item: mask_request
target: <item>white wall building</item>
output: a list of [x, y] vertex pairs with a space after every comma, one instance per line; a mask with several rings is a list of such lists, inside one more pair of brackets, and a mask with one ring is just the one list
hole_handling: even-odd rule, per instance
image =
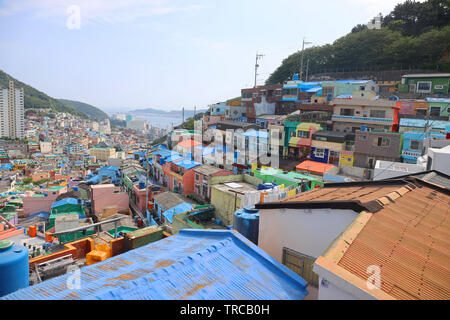
[[12, 139], [24, 139], [25, 135], [24, 128], [24, 92], [23, 88], [14, 88], [14, 83], [10, 80], [8, 89], [0, 88], [0, 137], [6, 137]]

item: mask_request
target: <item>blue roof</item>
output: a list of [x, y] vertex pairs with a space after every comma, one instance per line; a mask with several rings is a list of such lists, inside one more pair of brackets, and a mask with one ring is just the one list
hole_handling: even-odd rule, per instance
[[173, 152], [172, 153], [172, 154], [166, 158], [165, 159], [166, 162], [173, 162], [183, 158], [184, 157], [180, 154]]
[[154, 155], [160, 155], [162, 157], [166, 157], [171, 155], [172, 153], [172, 151], [171, 150], [161, 149], [163, 150], [158, 150], [153, 152]]
[[0, 165], [0, 170], [10, 170], [14, 167], [9, 163], [4, 163]]
[[230, 300], [234, 299], [265, 300], [299, 300], [304, 298], [308, 293], [304, 279], [277, 261], [237, 232], [228, 230], [191, 230], [182, 230], [177, 234], [86, 267], [80, 268], [80, 289], [69, 288], [66, 284], [72, 274], [66, 274], [14, 292], [0, 299], [39, 299], [56, 300], [79, 299], [132, 300], [136, 299], [153, 300], [175, 300], [184, 299], [207, 300]]
[[72, 198], [65, 198], [58, 201], [53, 202], [51, 208], [53, 208], [68, 204], [72, 205], [79, 204], [78, 201], [78, 199]]
[[162, 213], [162, 214], [172, 225], [173, 221], [173, 216], [176, 214], [182, 213], [187, 211], [191, 211], [192, 209], [192, 204], [184, 202]]
[[426, 101], [429, 102], [446, 103], [450, 103], [450, 99], [448, 98], [426, 98]]
[[269, 132], [267, 131], [262, 130], [258, 130], [250, 129], [240, 135], [244, 136], [253, 137], [268, 138], [269, 136]]
[[[423, 119], [402, 118], [400, 120], [400, 126], [413, 127], [423, 127], [424, 129], [427, 120]], [[450, 121], [446, 121], [430, 120], [429, 123], [430, 124], [432, 128], [439, 129], [444, 129], [447, 127], [446, 126], [450, 125]]]
[[101, 168], [100, 167], [99, 171], [109, 170], [114, 171], [119, 171], [119, 168], [118, 168], [114, 166], [106, 166]]
[[183, 168], [188, 169], [188, 170], [202, 165], [201, 163], [188, 159], [184, 158], [183, 160], [176, 162], [176, 165]]

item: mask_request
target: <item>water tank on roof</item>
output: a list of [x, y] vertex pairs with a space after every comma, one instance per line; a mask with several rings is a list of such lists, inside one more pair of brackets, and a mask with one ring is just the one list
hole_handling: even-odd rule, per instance
[[29, 283], [29, 272], [28, 253], [28, 249], [24, 246], [15, 245], [12, 241], [0, 241], [0, 297], [1, 297], [22, 288], [28, 287]]
[[139, 189], [144, 189], [145, 187], [145, 182], [141, 182], [143, 181], [139, 182]]
[[243, 209], [239, 209], [234, 213], [234, 217], [233, 228], [245, 237], [257, 245], [258, 244], [259, 224], [259, 210], [252, 207], [246, 207]]
[[73, 187], [74, 192], [75, 191], [79, 191], [79, 189], [76, 185], [75, 187]]

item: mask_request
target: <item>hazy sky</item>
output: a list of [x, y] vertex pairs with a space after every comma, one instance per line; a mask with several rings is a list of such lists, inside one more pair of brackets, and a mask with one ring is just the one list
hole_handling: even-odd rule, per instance
[[[255, 55], [257, 51], [263, 53], [258, 84], [262, 84], [287, 56], [300, 49], [303, 37], [317, 45], [329, 43], [346, 34], [358, 23], [366, 23], [380, 12], [384, 15], [390, 12], [400, 0], [178, 0], [0, 0], [0, 69], [53, 97], [77, 100], [97, 106], [107, 111], [122, 111], [149, 107], [169, 109], [191, 108], [195, 105], [200, 108], [213, 103], [240, 95], [240, 89], [253, 86]], [[80, 28], [68, 28], [76, 23], [76, 8], [80, 9]], [[70, 5], [77, 5], [74, 12]]]

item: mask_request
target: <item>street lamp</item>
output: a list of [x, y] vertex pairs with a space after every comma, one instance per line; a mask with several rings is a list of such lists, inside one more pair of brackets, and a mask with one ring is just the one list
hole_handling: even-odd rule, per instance
[[301, 63], [300, 70], [299, 78], [302, 82], [303, 76], [303, 63], [304, 53], [304, 49], [305, 43], [306, 45], [308, 44], [312, 44], [312, 42], [306, 42], [305, 39], [306, 38], [303, 38], [302, 47], [301, 59]]

